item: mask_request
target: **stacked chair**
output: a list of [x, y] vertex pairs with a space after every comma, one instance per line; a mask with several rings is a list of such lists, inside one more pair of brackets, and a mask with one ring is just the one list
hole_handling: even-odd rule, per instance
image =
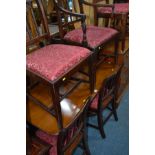
[[[102, 137], [105, 137], [103, 126], [113, 114], [116, 121], [118, 121], [116, 109], [116, 96], [117, 96], [120, 73], [122, 67], [117, 65], [118, 49], [118, 31], [112, 28], [105, 28], [94, 26], [86, 26], [85, 21], [86, 16], [83, 13], [83, 5], [88, 5], [94, 7], [99, 7], [100, 5], [88, 3], [82, 0], [79, 0], [79, 4], [81, 12], [80, 14], [71, 12], [66, 5], [66, 1], [54, 0], [55, 8], [57, 12], [59, 25], [61, 44], [53, 39], [49, 32], [48, 24], [44, 8], [41, 0], [35, 0], [35, 8], [33, 0], [26, 0], [26, 42], [27, 54], [26, 58], [27, 80], [26, 100], [27, 116], [27, 127], [29, 131], [30, 129], [35, 136], [40, 139], [37, 141], [46, 146], [46, 152], [48, 149], [48, 153], [43, 153], [41, 154], [58, 155], [72, 155], [75, 149], [79, 146], [83, 150], [83, 154], [90, 155], [91, 153], [89, 149], [87, 135], [87, 125], [99, 129]], [[100, 78], [100, 82], [96, 81], [97, 66], [103, 62], [105, 57], [113, 57], [115, 62], [112, 71], [112, 73]], [[113, 55], [104, 55], [104, 58], [100, 58], [100, 51], [102, 51], [106, 44], [114, 40], [115, 44]], [[92, 125], [87, 116], [97, 116], [98, 122], [98, 126]], [[109, 109], [110, 113], [107, 118], [103, 119], [101, 115], [105, 109]], [[74, 29], [74, 22], [81, 22], [82, 28], [80, 29]], [[73, 15], [77, 18], [72, 18]]]
[[[105, 139], [105, 134], [103, 126], [105, 125], [105, 124], [110, 118], [113, 115], [116, 121], [118, 120], [116, 109], [117, 108], [116, 101], [117, 94], [118, 90], [118, 86], [120, 79], [120, 75], [122, 67], [122, 66], [117, 67], [117, 68], [115, 72], [111, 75], [107, 76], [103, 81], [101, 85], [98, 90], [95, 91], [97, 92], [93, 99], [89, 108], [89, 112], [88, 116], [92, 117], [93, 116], [97, 116], [97, 120], [98, 124], [97, 126], [91, 123], [88, 123], [88, 126], [92, 127], [96, 129], [99, 129], [100, 133], [103, 139], [104, 137]], [[103, 119], [103, 117], [102, 115], [105, 110], [109, 110], [110, 111], [108, 115]]]
[[[95, 62], [93, 64], [94, 74], [95, 76], [96, 66], [105, 60], [105, 58], [109, 57], [113, 57], [114, 59], [115, 64], [117, 63], [118, 55], [118, 35], [119, 35], [118, 31], [112, 28], [107, 28], [94, 26], [90, 26], [86, 25], [85, 20], [86, 20], [86, 16], [84, 13], [84, 5], [87, 5], [93, 7], [103, 6], [96, 4], [92, 4], [83, 0], [79, 0], [80, 13], [74, 13], [67, 9], [63, 7], [63, 1], [61, 0], [54, 0], [55, 5], [58, 16], [59, 29], [60, 35], [61, 40], [63, 40], [65, 44], [68, 44], [80, 46], [84, 47], [92, 51], [93, 57], [92, 55], [93, 60], [91, 61]], [[112, 41], [114, 41], [115, 45], [114, 50], [111, 55], [103, 55], [103, 50], [106, 45]], [[81, 28], [78, 28], [78, 29], [74, 27], [74, 24], [81, 22]], [[67, 21], [63, 20], [62, 21], [64, 15], [69, 17]]]
[[[94, 89], [94, 84], [92, 80], [92, 72], [91, 51], [85, 48], [81, 47], [59, 44], [51, 44], [51, 37], [48, 29], [47, 22], [43, 6], [41, 0], [36, 0], [35, 11], [33, 6], [34, 2], [27, 0], [26, 3], [26, 12], [27, 16], [26, 29], [26, 38], [27, 54], [26, 58], [27, 78], [27, 118], [28, 123], [33, 125], [38, 128], [53, 136], [58, 145], [56, 153], [62, 154], [75, 140], [80, 135], [79, 141], [83, 141], [85, 150], [89, 155], [89, 150], [86, 144], [84, 128], [84, 115], [89, 102], [87, 99], [79, 109], [74, 103], [73, 105], [71, 101], [65, 100], [68, 94], [72, 92], [80, 83], [85, 82], [89, 83], [91, 93]], [[85, 66], [88, 66], [88, 81], [75, 78], [76, 83], [73, 87], [63, 94], [60, 94], [60, 87], [68, 81], [75, 80], [71, 77]], [[47, 86], [51, 99], [51, 103], [47, 105], [38, 99], [32, 92], [40, 83]], [[66, 107], [64, 106], [68, 106], [68, 110], [66, 113]], [[69, 109], [70, 111], [70, 115], [68, 115]], [[64, 136], [68, 138], [65, 140]], [[70, 136], [70, 131], [72, 133]]]
[[[125, 39], [126, 35], [127, 27], [129, 12], [129, 3], [116, 3], [115, 0], [113, 4], [109, 4], [109, 0], [93, 0], [94, 4], [105, 1], [107, 3], [102, 7], [98, 7], [100, 8], [95, 7], [94, 10], [94, 19], [96, 27], [98, 24], [98, 19], [100, 18], [104, 18], [105, 20], [105, 25], [106, 27], [111, 26], [117, 29], [121, 32], [119, 37], [122, 42], [122, 49], [121, 47], [122, 52], [125, 52]], [[110, 21], [111, 18], [111, 23]]]

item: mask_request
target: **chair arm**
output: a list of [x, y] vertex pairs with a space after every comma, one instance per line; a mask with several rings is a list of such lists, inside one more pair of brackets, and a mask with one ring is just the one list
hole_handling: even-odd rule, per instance
[[83, 33], [83, 38], [82, 43], [85, 47], [86, 46], [88, 45], [86, 35], [86, 25], [85, 21], [86, 19], [86, 15], [85, 14], [75, 13], [72, 12], [66, 9], [65, 9], [58, 5], [58, 3], [55, 3], [57, 8], [64, 13], [70, 15], [71, 16], [80, 17], [81, 19], [81, 25]]
[[75, 13], [72, 12], [59, 6], [58, 5], [56, 2], [56, 6], [58, 9], [66, 14], [77, 17], [82, 17], [80, 18], [85, 20], [86, 19], [86, 15], [85, 14]]

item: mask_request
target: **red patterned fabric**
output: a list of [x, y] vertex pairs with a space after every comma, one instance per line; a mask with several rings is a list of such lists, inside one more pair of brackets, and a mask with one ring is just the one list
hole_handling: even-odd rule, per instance
[[[119, 3], [117, 4], [118, 3], [114, 4], [114, 13], [129, 13], [129, 3]], [[108, 7], [101, 7], [98, 9], [98, 13], [104, 14], [105, 13], [112, 13], [112, 8]]]
[[53, 146], [51, 148], [49, 151], [49, 155], [57, 155], [57, 142], [58, 136], [54, 135], [50, 135], [40, 130], [39, 129], [36, 133], [37, 138], [38, 137], [45, 142]]
[[96, 97], [95, 97], [90, 105], [90, 108], [95, 109], [97, 109], [98, 104], [99, 94], [97, 94]]
[[[51, 135], [41, 130], [37, 130], [36, 132], [36, 136], [38, 137], [43, 141], [51, 145], [52, 146], [49, 152], [49, 155], [57, 155], [57, 146], [58, 136], [56, 135]], [[78, 129], [78, 127], [74, 126], [76, 127], [71, 128], [68, 133], [67, 137], [65, 138], [64, 145], [66, 145], [74, 135], [74, 134]]]
[[[114, 62], [114, 58], [110, 57], [107, 57], [104, 61], [104, 62], [109, 63], [113, 63]], [[102, 52], [104, 53], [102, 54], [109, 55], [113, 54], [113, 51], [107, 50], [103, 50]]]
[[[110, 28], [106, 28], [94, 26], [88, 26], [87, 29], [86, 34], [89, 47], [95, 48], [96, 47], [103, 43], [104, 43], [109, 40], [118, 33], [117, 30]], [[83, 37], [83, 33], [81, 27], [80, 29], [76, 29], [69, 32], [64, 36], [65, 41], [66, 40], [75, 42], [82, 43]]]
[[[92, 102], [90, 106], [90, 108], [95, 109], [99, 108], [98, 107], [98, 103], [99, 95], [98, 93]], [[109, 98], [108, 96], [106, 100], [104, 100], [103, 104], [103, 108], [107, 106], [111, 100], [112, 100], [113, 96], [109, 96]]]
[[88, 49], [80, 47], [74, 46], [64, 45], [57, 44], [53, 45], [49, 45], [42, 48], [34, 52], [27, 55], [26, 60], [27, 69], [31, 71], [35, 72], [45, 78], [52, 81], [58, 78], [63, 74], [69, 70], [73, 67], [80, 61], [88, 57], [91, 53]]

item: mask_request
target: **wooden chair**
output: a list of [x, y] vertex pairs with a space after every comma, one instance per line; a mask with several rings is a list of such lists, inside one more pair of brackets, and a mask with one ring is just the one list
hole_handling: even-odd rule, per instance
[[[122, 46], [121, 48], [122, 52], [125, 52], [125, 40], [127, 28], [127, 23], [129, 15], [129, 3], [115, 3], [115, 0], [114, 0], [114, 4], [111, 4], [112, 7], [110, 8], [109, 0], [93, 0], [93, 1], [95, 4], [102, 1], [106, 1], [106, 5], [103, 7], [96, 8], [95, 6], [94, 13], [94, 18], [95, 24], [97, 27], [99, 18], [104, 18], [105, 20], [105, 25], [106, 27], [111, 26], [115, 28], [116, 29], [121, 32], [119, 37], [122, 42]], [[111, 23], [110, 21], [111, 19]]]
[[[103, 57], [99, 61], [99, 52], [102, 51], [106, 44], [113, 40], [115, 40], [115, 48], [113, 54], [109, 55], [104, 55], [104, 57], [108, 56], [109, 57], [114, 57], [115, 61], [116, 64], [117, 62], [117, 54], [118, 48], [117, 50], [118, 40], [117, 42], [118, 31], [114, 29], [110, 28], [105, 28], [93, 26], [86, 26], [85, 22], [86, 16], [84, 13], [83, 9], [83, 5], [86, 5], [95, 6], [91, 4], [82, 0], [83, 1], [79, 1], [80, 11], [80, 13], [74, 13], [64, 8], [61, 0], [54, 0], [54, 1], [58, 16], [59, 27], [60, 35], [61, 38], [65, 43], [85, 47], [91, 50], [93, 54], [92, 58], [93, 58], [94, 63], [94, 67], [95, 69], [96, 65], [101, 63], [104, 59]], [[73, 25], [78, 22], [81, 22], [81, 28], [79, 29], [70, 28], [70, 25]], [[62, 14], [67, 15], [72, 20], [68, 20], [67, 22], [63, 20], [62, 15], [61, 17]]]
[[[86, 120], [86, 116], [89, 104], [90, 104], [91, 96], [86, 99], [82, 101], [84, 102], [80, 103], [73, 103], [72, 100], [66, 98], [61, 101], [61, 106], [63, 121], [61, 125], [62, 125], [62, 129], [60, 130], [58, 126], [58, 123], [53, 116], [35, 104], [30, 102], [28, 103], [29, 105], [29, 109], [31, 118], [27, 120], [38, 128], [40, 129], [36, 131], [36, 135], [38, 138], [51, 146], [49, 153], [51, 155], [71, 155], [78, 145], [82, 146], [83, 149], [86, 155], [90, 155], [89, 147], [88, 146], [87, 141]], [[35, 125], [36, 118], [40, 118], [36, 124]]]
[[[63, 123], [63, 128], [67, 128], [69, 125], [74, 119], [78, 114], [85, 104], [86, 98], [90, 96], [92, 96], [92, 97], [89, 104], [89, 106], [93, 97], [96, 93], [93, 93], [93, 95], [91, 95], [89, 89], [89, 85], [85, 83], [83, 83], [77, 87], [73, 92], [69, 94], [68, 99], [70, 99], [70, 102], [61, 102], [60, 104]], [[29, 100], [27, 104], [27, 121], [40, 130], [45, 133], [43, 134], [44, 136], [46, 132], [46, 138], [48, 137], [50, 140], [51, 134], [53, 138], [55, 136], [53, 135], [58, 135], [59, 131], [58, 123], [55, 117], [42, 108], [38, 105]], [[109, 75], [112, 75], [113, 73], [118, 71], [119, 67], [118, 65], [113, 66], [112, 64], [101, 64], [97, 69], [96, 88], [98, 90], [99, 90], [104, 78], [105, 78]], [[45, 101], [43, 102], [47, 104], [46, 105], [48, 108], [51, 104], [50, 94], [46, 88], [47, 86], [41, 83], [40, 83], [32, 90], [31, 91], [32, 95], [39, 99], [41, 101]], [[42, 135], [40, 138], [43, 140]], [[51, 146], [52, 144], [54, 143], [52, 140]], [[53, 147], [56, 148], [56, 147], [57, 146]]]
[[[60, 130], [61, 128], [62, 121], [61, 112], [60, 101], [64, 98], [76, 88], [80, 83], [85, 82], [89, 83], [91, 92], [93, 92], [94, 88], [92, 69], [91, 57], [91, 53], [88, 49], [80, 47], [58, 44], [50, 44], [51, 40], [47, 24], [46, 18], [41, 0], [36, 0], [36, 4], [38, 5], [40, 21], [38, 22], [35, 17], [35, 12], [33, 12], [33, 4], [31, 0], [27, 0], [26, 3], [27, 22], [26, 28], [27, 34], [26, 43], [27, 51], [32, 53], [28, 53], [26, 57], [27, 78], [27, 99], [32, 100], [37, 104], [53, 115], [57, 118]], [[41, 82], [48, 86], [51, 97], [52, 103], [50, 107], [46, 106], [33, 96], [31, 95], [31, 91], [38, 82]], [[88, 76], [89, 80], [85, 80], [77, 78], [73, 78], [72, 76], [84, 67], [88, 63]], [[77, 81], [73, 87], [63, 94], [60, 94], [59, 90], [61, 86], [69, 80]], [[33, 82], [30, 77], [35, 77], [36, 80]]]
[[[108, 76], [104, 79], [102, 84], [99, 90], [96, 90], [97, 94], [96, 95], [92, 101], [91, 105], [90, 103], [89, 111], [88, 115], [91, 116], [97, 116], [98, 125], [97, 126], [89, 122], [88, 125], [96, 129], [99, 129], [100, 133], [103, 139], [104, 137], [105, 139], [105, 134], [104, 129], [103, 127], [108, 120], [113, 115], [116, 121], [118, 120], [116, 109], [117, 105], [116, 104], [116, 99], [118, 91], [120, 78], [120, 75], [122, 67], [121, 65], [118, 70], [113, 74], [109, 76]], [[105, 119], [103, 119], [102, 112], [104, 112], [105, 108], [106, 109], [110, 110], [109, 114], [107, 115]]]

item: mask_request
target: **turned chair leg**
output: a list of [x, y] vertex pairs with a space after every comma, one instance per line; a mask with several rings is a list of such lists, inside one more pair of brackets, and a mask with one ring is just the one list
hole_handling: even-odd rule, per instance
[[102, 116], [102, 112], [101, 109], [98, 113], [97, 117], [98, 121], [98, 125], [100, 133], [103, 139], [106, 138], [103, 126], [103, 120]]

